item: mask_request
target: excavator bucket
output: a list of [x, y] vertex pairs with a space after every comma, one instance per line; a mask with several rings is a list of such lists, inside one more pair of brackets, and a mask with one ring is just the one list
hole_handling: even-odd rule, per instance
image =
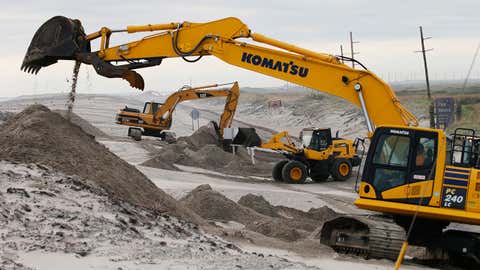
[[[55, 16], [50, 19], [41, 26], [34, 35], [23, 61], [21, 68], [25, 72], [37, 74], [41, 68], [54, 64], [59, 60], [72, 60], [79, 61], [85, 64], [93, 65], [98, 74], [110, 78], [121, 78], [128, 81], [131, 86], [143, 90], [144, 88], [144, 80], [139, 74], [131, 69], [131, 65], [121, 66], [115, 66], [99, 58], [97, 54], [91, 52], [90, 41], [86, 39], [86, 35], [80, 21], [76, 19], [71, 19], [61, 16]], [[159, 64], [162, 61], [158, 60], [149, 65]], [[137, 64], [134, 68], [142, 67]], [[142, 66], [149, 66], [145, 64]]]
[[55, 16], [50, 19], [41, 26], [36, 32], [29, 46], [23, 61], [21, 68], [25, 72], [37, 74], [40, 69], [55, 63], [59, 60], [76, 60], [76, 53], [90, 53], [90, 42], [84, 40], [85, 34], [82, 26], [79, 20], [74, 20], [61, 16]]

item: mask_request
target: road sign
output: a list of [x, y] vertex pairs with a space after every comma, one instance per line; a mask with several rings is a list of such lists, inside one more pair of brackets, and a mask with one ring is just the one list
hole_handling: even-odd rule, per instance
[[435, 106], [436, 128], [445, 128], [453, 122], [454, 118], [454, 106], [455, 102], [453, 97], [443, 97], [441, 98], [436, 98], [435, 101]]
[[192, 130], [195, 130], [195, 121], [197, 121], [197, 127], [199, 127], [199, 121], [200, 113], [197, 109], [193, 108], [190, 114], [190, 115], [192, 119]]
[[200, 112], [196, 109], [194, 109], [196, 108], [192, 109], [191, 113], [190, 113], [192, 120], [198, 120], [200, 116]]

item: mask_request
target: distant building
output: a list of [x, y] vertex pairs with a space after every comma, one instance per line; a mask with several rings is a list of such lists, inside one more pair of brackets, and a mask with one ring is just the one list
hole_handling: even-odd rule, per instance
[[277, 100], [270, 100], [267, 102], [269, 110], [270, 109], [277, 109], [282, 107], [282, 101], [279, 99], [275, 99]]

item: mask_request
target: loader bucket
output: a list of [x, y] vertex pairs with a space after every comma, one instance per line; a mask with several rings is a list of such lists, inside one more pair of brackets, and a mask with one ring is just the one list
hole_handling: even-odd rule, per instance
[[29, 46], [23, 61], [21, 68], [25, 72], [37, 74], [40, 69], [55, 63], [59, 60], [75, 60], [75, 54], [81, 52], [90, 53], [90, 42], [84, 40], [85, 34], [82, 26], [79, 20], [74, 20], [61, 16], [55, 16], [50, 19], [41, 26], [36, 32]]
[[257, 133], [256, 132], [255, 128], [238, 128], [238, 132], [236, 136], [233, 139], [232, 144], [236, 144], [246, 146], [244, 147], [249, 147], [260, 146], [261, 144], [261, 139]]

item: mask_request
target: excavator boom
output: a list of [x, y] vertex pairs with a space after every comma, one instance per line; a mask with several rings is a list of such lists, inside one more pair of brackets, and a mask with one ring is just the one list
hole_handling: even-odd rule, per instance
[[[133, 87], [143, 89], [144, 83], [142, 78], [134, 69], [158, 65], [166, 58], [180, 57], [189, 62], [196, 61], [203, 56], [212, 55], [230, 64], [273, 77], [288, 81], [343, 98], [362, 109], [370, 135], [377, 126], [389, 124], [408, 126], [418, 126], [418, 121], [410, 112], [401, 105], [392, 89], [384, 82], [368, 70], [357, 70], [344, 65], [334, 56], [311, 51], [252, 32], [240, 19], [230, 17], [206, 23], [193, 23], [189, 22], [138, 26], [130, 26], [120, 30], [112, 30], [105, 27], [89, 35], [85, 35], [78, 20], [54, 17], [40, 28], [59, 28], [55, 25], [76, 25], [76, 27], [59, 27], [63, 32], [67, 43], [74, 44], [57, 57], [55, 53], [57, 41], [50, 44], [40, 42], [41, 34], [36, 33], [28, 50], [22, 66], [24, 70], [37, 72], [42, 67], [52, 64], [54, 60], [71, 59], [93, 65], [98, 74], [108, 77], [127, 79]], [[117, 32], [143, 32], [152, 30], [154, 34], [132, 42], [110, 47], [110, 35]], [[96, 38], [101, 38], [99, 51], [90, 52], [84, 48], [89, 48], [90, 41]], [[239, 41], [241, 37], [275, 48], [261, 46]]]

